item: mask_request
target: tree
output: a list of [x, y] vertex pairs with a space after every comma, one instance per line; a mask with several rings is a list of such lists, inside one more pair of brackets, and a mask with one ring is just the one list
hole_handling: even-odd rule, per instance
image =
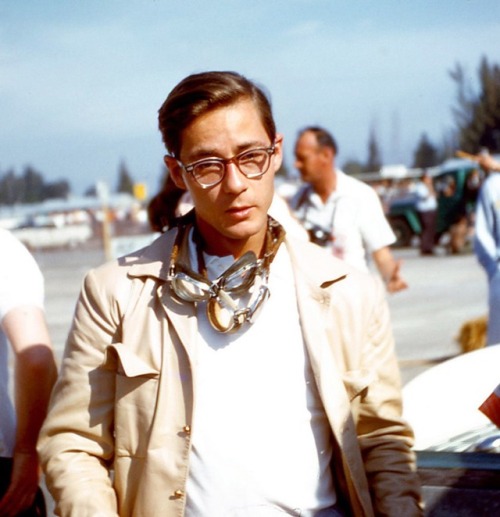
[[13, 170], [9, 170], [0, 180], [0, 204], [12, 205], [19, 201], [19, 190], [18, 179], [15, 174]]
[[43, 175], [30, 166], [26, 166], [22, 175], [18, 176], [13, 170], [9, 170], [7, 173], [0, 177], [0, 204], [11, 205], [18, 203], [38, 203], [51, 198], [66, 198], [70, 192], [70, 186], [67, 180], [61, 180], [53, 182], [45, 182]]
[[369, 138], [368, 145], [368, 157], [367, 162], [365, 166], [365, 172], [375, 172], [381, 169], [382, 162], [378, 145], [375, 134], [375, 130], [372, 128]]
[[44, 181], [42, 175], [29, 166], [27, 166], [24, 171], [23, 178], [23, 202], [28, 203], [34, 203], [39, 202], [43, 200], [43, 195]]
[[457, 62], [454, 70], [450, 71], [450, 75], [457, 85], [457, 91], [456, 106], [452, 109], [457, 125], [457, 140], [461, 149], [467, 152], [476, 153], [484, 146], [492, 152], [500, 152], [500, 67], [496, 65], [490, 65], [486, 57], [482, 57], [478, 72], [479, 91], [476, 93], [467, 80], [463, 67]]
[[356, 160], [352, 159], [344, 163], [342, 167], [342, 169], [346, 174], [351, 175], [358, 175], [364, 172], [364, 165], [360, 162]]
[[116, 192], [121, 193], [126, 193], [133, 194], [133, 188], [134, 182], [124, 162], [121, 162], [119, 169], [119, 177]]
[[86, 197], [97, 197], [97, 190], [95, 185], [91, 185], [85, 190], [84, 195]]
[[439, 154], [437, 149], [429, 140], [426, 133], [423, 133], [420, 140], [418, 145], [414, 153], [414, 158], [413, 167], [420, 168], [426, 168], [435, 166], [439, 164], [440, 160]]
[[61, 180], [45, 184], [43, 190], [43, 199], [66, 199], [70, 192], [70, 188], [69, 184], [67, 180]]

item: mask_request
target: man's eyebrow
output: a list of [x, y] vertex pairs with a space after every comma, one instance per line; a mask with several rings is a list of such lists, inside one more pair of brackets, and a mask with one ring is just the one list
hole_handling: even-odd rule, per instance
[[[209, 158], [217, 158], [221, 159], [234, 157], [234, 155], [228, 157], [222, 156], [218, 150], [214, 148], [195, 148], [190, 151], [189, 156], [189, 161], [190, 163], [204, 159]], [[270, 146], [270, 144], [261, 140], [254, 140], [256, 141], [251, 141], [240, 144], [236, 147], [236, 155], [247, 150], [257, 148], [265, 148]]]

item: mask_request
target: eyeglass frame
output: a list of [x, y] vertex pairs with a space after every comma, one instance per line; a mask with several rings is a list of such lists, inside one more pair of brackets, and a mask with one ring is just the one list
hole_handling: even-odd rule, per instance
[[[274, 144], [268, 147], [261, 147], [249, 149], [235, 155], [227, 159], [214, 157], [201, 159], [187, 165], [184, 165], [178, 158], [173, 157], [181, 168], [193, 178], [202, 189], [206, 189], [214, 187], [222, 182], [227, 172], [227, 167], [230, 163], [234, 163], [239, 172], [249, 179], [256, 179], [261, 177], [268, 172], [271, 163], [271, 159], [276, 151], [276, 145]], [[242, 171], [238, 163], [238, 160], [247, 153], [251, 153], [256, 151], [264, 151], [269, 155], [267, 167], [262, 171], [257, 174], [248, 175]], [[200, 182], [200, 181], [194, 174], [195, 167], [206, 162], [214, 162], [222, 164], [223, 170], [221, 177], [218, 181], [206, 185]]]

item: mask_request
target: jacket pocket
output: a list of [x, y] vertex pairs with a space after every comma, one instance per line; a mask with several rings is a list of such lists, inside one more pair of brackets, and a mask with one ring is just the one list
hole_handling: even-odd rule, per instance
[[115, 371], [115, 405], [114, 424], [115, 450], [117, 456], [126, 456], [145, 457], [151, 428], [153, 421], [158, 394], [159, 378], [159, 371], [127, 348], [122, 344], [118, 343], [110, 346], [106, 351], [104, 366]]
[[376, 380], [376, 376], [374, 370], [364, 369], [359, 369], [355, 370], [350, 370], [345, 372], [342, 377], [347, 394], [351, 403], [356, 397], [363, 398], [366, 394], [370, 385]]

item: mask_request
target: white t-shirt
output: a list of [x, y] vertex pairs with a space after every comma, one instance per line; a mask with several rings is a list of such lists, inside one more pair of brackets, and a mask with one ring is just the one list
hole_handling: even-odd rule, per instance
[[[221, 334], [210, 327], [203, 304], [198, 307], [199, 338], [196, 344], [196, 361], [193, 367], [195, 394], [191, 439], [190, 473], [187, 484], [187, 516], [252, 517], [290, 515], [312, 516], [321, 509], [331, 507], [336, 501], [330, 466], [332, 453], [330, 427], [317, 391], [303, 341], [296, 302], [292, 269], [286, 248], [282, 244], [271, 267], [269, 286], [271, 295], [255, 322], [233, 334]], [[233, 261], [232, 257], [205, 257], [209, 276], [216, 279]]]
[[13, 406], [9, 396], [9, 346], [8, 341], [1, 327], [1, 323], [8, 312], [17, 307], [25, 305], [32, 305], [43, 308], [44, 287], [42, 275], [34, 259], [24, 246], [8, 231], [0, 228], [0, 457], [12, 457], [15, 437], [15, 415]]
[[384, 214], [381, 202], [374, 189], [361, 181], [349, 176], [337, 169], [336, 174], [337, 183], [336, 188], [324, 204], [319, 196], [308, 185], [300, 189], [291, 202], [291, 206], [298, 219], [306, 223], [316, 225], [332, 233], [333, 241], [329, 245], [334, 255], [363, 271], [368, 271], [369, 254], [395, 242], [396, 238]]
[[437, 201], [435, 195], [431, 194], [430, 190], [426, 184], [421, 181], [415, 186], [414, 192], [417, 197], [417, 202], [416, 204], [417, 210], [422, 212], [436, 210], [437, 208]]

